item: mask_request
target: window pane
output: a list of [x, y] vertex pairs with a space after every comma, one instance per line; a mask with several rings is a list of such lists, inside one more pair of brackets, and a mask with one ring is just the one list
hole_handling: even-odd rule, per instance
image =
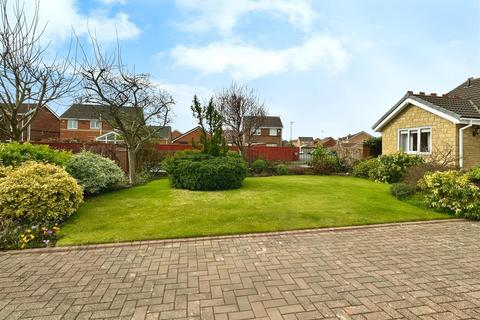
[[275, 128], [270, 128], [270, 136], [276, 136], [277, 134], [277, 129]]
[[77, 129], [77, 120], [73, 119], [69, 119], [67, 122], [67, 125], [68, 129]]
[[410, 136], [409, 147], [409, 151], [414, 151], [414, 152], [418, 151], [418, 130], [410, 130]]
[[430, 141], [431, 133], [429, 129], [423, 129], [421, 130], [420, 141], [420, 151], [423, 152], [430, 152], [431, 150]]
[[404, 152], [408, 151], [408, 132], [406, 131], [400, 131], [399, 138], [399, 151]]

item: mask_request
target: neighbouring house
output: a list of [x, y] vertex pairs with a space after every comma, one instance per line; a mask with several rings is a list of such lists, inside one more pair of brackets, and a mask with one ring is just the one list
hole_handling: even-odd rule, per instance
[[293, 145], [300, 148], [313, 148], [315, 142], [313, 137], [298, 137], [297, 139], [293, 141]]
[[171, 143], [174, 144], [189, 145], [196, 144], [200, 144], [200, 139], [202, 132], [202, 130], [200, 126], [198, 126], [172, 139]]
[[330, 148], [334, 147], [337, 143], [337, 140], [331, 137], [326, 137], [322, 139], [320, 138], [315, 139], [314, 144], [315, 148], [317, 146], [322, 146], [326, 148]]
[[282, 135], [283, 125], [280, 116], [266, 116], [263, 121], [261, 125], [254, 133], [251, 138], [250, 144], [261, 144], [272, 147], [277, 146], [282, 146]]
[[171, 133], [171, 138], [172, 140], [182, 135], [182, 133], [178, 130], [173, 130]]
[[451, 91], [443, 95], [419, 93], [415, 94], [410, 90], [386, 113], [372, 126], [374, 130], [382, 133], [382, 153], [387, 154], [398, 152], [436, 157], [449, 156], [461, 168], [468, 169], [480, 165], [480, 78], [469, 78]]
[[[38, 110], [31, 122], [22, 133], [21, 141], [43, 141], [47, 140], [58, 139], [60, 135], [60, 121], [56, 113], [47, 106], [38, 109]], [[22, 104], [19, 109], [19, 118], [24, 119], [34, 112], [34, 106], [31, 104]], [[1, 114], [0, 116], [0, 126], [2, 129], [0, 131], [0, 140], [4, 141], [9, 139], [7, 135], [1, 132], [8, 129], [10, 126], [6, 119], [3, 122]]]
[[[88, 104], [72, 104], [60, 117], [60, 140], [74, 140], [84, 142], [122, 143], [124, 143], [120, 134], [113, 129], [105, 119], [108, 116], [104, 106]], [[163, 144], [167, 144], [171, 142], [171, 127], [165, 126], [160, 129], [153, 139], [157, 142]], [[160, 127], [152, 126], [150, 127], [158, 129]], [[126, 108], [127, 110], [135, 110], [132, 108]]]
[[364, 131], [361, 131], [354, 134], [348, 134], [347, 136], [339, 138], [338, 141], [341, 143], [352, 143], [350, 144], [363, 143], [364, 142], [370, 138], [374, 137], [368, 133]]

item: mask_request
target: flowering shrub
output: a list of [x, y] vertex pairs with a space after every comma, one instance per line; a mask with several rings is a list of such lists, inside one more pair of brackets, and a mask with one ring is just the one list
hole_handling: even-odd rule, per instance
[[31, 162], [27, 162], [22, 165], [14, 169], [4, 177], [0, 179], [0, 219], [10, 219], [27, 223], [52, 222], [59, 222], [64, 220], [76, 211], [83, 198], [83, 191], [74, 178], [69, 175], [63, 168], [54, 165]]
[[57, 165], [64, 166], [71, 157], [71, 153], [66, 151], [60, 151], [52, 149], [46, 145], [33, 145], [29, 143], [22, 143], [13, 142], [9, 143], [0, 143], [0, 165], [16, 167], [27, 161], [32, 161], [55, 164]]
[[19, 249], [34, 248], [54, 246], [58, 238], [58, 233], [61, 228], [56, 225], [49, 225], [39, 224], [23, 226], [13, 222], [12, 220], [0, 220], [0, 249]]
[[425, 193], [425, 197], [430, 207], [440, 210], [454, 212], [456, 215], [479, 219], [480, 207], [480, 188], [470, 182], [468, 176], [457, 171], [451, 170], [443, 172], [427, 173], [419, 182], [420, 189]]
[[116, 186], [126, 181], [125, 175], [121, 168], [112, 160], [91, 152], [83, 151], [72, 156], [71, 160], [66, 164], [66, 170], [83, 186], [85, 193], [90, 194], [98, 193]]
[[403, 153], [394, 153], [396, 154], [383, 155], [377, 158], [379, 163], [377, 167], [369, 173], [370, 178], [376, 181], [382, 182], [391, 183], [399, 182], [409, 167], [419, 164], [424, 162], [423, 158], [415, 155], [411, 155]]

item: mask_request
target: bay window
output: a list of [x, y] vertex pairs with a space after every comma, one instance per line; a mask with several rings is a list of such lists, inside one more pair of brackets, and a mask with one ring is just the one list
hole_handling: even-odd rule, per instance
[[409, 153], [431, 153], [431, 128], [411, 128], [407, 129], [402, 129], [398, 131], [398, 150], [402, 152]]

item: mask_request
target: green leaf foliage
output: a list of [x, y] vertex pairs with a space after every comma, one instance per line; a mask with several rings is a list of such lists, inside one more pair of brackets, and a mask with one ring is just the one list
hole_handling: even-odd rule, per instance
[[27, 161], [31, 161], [54, 164], [64, 166], [71, 157], [71, 153], [67, 151], [60, 151], [53, 149], [46, 145], [35, 145], [27, 143], [10, 142], [12, 143], [0, 143], [0, 165], [5, 166], [11, 166], [16, 167]]

